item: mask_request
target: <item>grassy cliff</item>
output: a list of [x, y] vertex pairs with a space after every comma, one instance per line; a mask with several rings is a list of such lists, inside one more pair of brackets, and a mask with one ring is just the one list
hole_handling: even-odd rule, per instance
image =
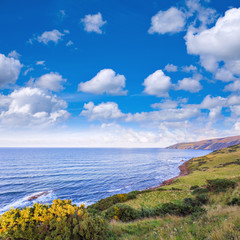
[[119, 194], [103, 199], [87, 208], [74, 206], [68, 201], [63, 202], [59, 200], [52, 205], [46, 206], [41, 205], [21, 210], [18, 209], [9, 211], [0, 218], [0, 239], [45, 239], [130, 239], [134, 240], [139, 239], [174, 239], [178, 240], [201, 239], [221, 240], [230, 239], [240, 239], [240, 145], [236, 145], [220, 150], [211, 153], [203, 157], [194, 158], [189, 161], [187, 165], [189, 175], [175, 179], [170, 185], [150, 190], [140, 191], [136, 191], [126, 194]]
[[[172, 202], [177, 203], [187, 198], [191, 198], [195, 197], [199, 194], [207, 196], [208, 200], [203, 207], [207, 212], [199, 216], [190, 215], [188, 216], [166, 215], [162, 217], [156, 216], [151, 218], [145, 218], [132, 222], [124, 223], [117, 221], [111, 221], [112, 231], [115, 233], [116, 239], [177, 239], [175, 240], [186, 239], [212, 239], [216, 240], [235, 239], [240, 239], [240, 172], [240, 145], [236, 145], [231, 147], [216, 151], [203, 157], [193, 158], [188, 163], [189, 175], [174, 180], [172, 184], [156, 190], [138, 194], [136, 199], [130, 200], [124, 203], [136, 209], [145, 208], [153, 208], [165, 203]], [[224, 188], [223, 191], [212, 191], [207, 188], [209, 184], [206, 180], [223, 179], [219, 184], [224, 186], [224, 180], [229, 180], [236, 183], [235, 187]]]
[[217, 150], [231, 146], [235, 145], [240, 144], [240, 136], [231, 136], [233, 137], [217, 138], [213, 139], [205, 140], [194, 142], [180, 143], [167, 147], [169, 149], [196, 149], [213, 150]]

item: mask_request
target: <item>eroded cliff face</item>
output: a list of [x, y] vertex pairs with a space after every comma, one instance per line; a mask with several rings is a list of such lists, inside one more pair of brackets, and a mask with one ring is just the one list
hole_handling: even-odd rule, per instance
[[167, 147], [167, 149], [194, 149], [213, 150], [217, 150], [231, 146], [235, 145], [240, 144], [240, 136], [234, 136], [232, 137], [220, 138], [205, 140], [195, 142], [181, 143], [180, 143]]

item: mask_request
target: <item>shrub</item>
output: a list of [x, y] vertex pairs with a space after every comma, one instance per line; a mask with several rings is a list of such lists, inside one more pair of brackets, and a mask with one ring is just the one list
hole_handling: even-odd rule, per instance
[[115, 206], [113, 206], [106, 211], [105, 213], [105, 217], [109, 220], [116, 219], [114, 220], [119, 220], [125, 222], [127, 222], [135, 220], [140, 217], [139, 212], [133, 208], [127, 205], [123, 204], [118, 204]]
[[151, 208], [143, 208], [143, 206], [140, 210], [140, 213], [139, 214], [141, 218], [152, 217], [156, 216], [155, 211], [155, 209]]
[[206, 195], [202, 194], [202, 195], [195, 196], [197, 197], [194, 199], [190, 198], [186, 198], [183, 200], [183, 204], [189, 206], [194, 207], [201, 206], [205, 204], [209, 201], [209, 197]]
[[89, 206], [88, 205], [88, 209], [95, 209], [99, 211], [103, 211], [114, 205], [118, 203], [122, 203], [127, 201], [131, 199], [135, 199], [136, 197], [140, 192], [141, 191], [134, 191], [127, 194], [116, 194], [112, 196], [108, 197], [104, 199], [102, 199], [96, 203]]
[[237, 197], [233, 198], [229, 203], [228, 201], [227, 205], [236, 205], [240, 206], [240, 198], [235, 198]]
[[162, 206], [155, 209], [155, 214], [158, 216], [163, 216], [168, 214], [170, 215], [185, 216], [191, 214], [192, 210], [192, 207], [185, 204], [177, 204], [173, 203], [169, 202], [171, 203], [166, 203], [162, 205]]
[[194, 214], [198, 213], [198, 215], [199, 215], [205, 212], [205, 210], [199, 206], [203, 205], [203, 197], [202, 197], [199, 199], [186, 198], [180, 203], [166, 203], [161, 206], [155, 208], [155, 216], [163, 216], [167, 214], [181, 216], [185, 216]]
[[209, 192], [209, 189], [203, 188], [197, 188], [193, 190], [192, 194], [195, 195], [205, 194]]
[[127, 200], [135, 199], [140, 192], [141, 191], [133, 191], [127, 194]]
[[71, 200], [59, 200], [53, 200], [53, 204], [49, 205], [39, 204], [35, 203], [32, 207], [28, 207], [21, 209], [12, 209], [2, 215], [0, 219], [0, 238], [5, 239], [44, 239], [48, 240], [53, 239], [80, 239], [84, 240], [91, 239], [105, 239], [107, 232], [107, 226], [103, 219], [98, 216], [93, 217], [88, 213], [83, 204], [79, 207], [71, 203]]
[[96, 203], [89, 206], [87, 207], [89, 208], [93, 208], [99, 211], [101, 211], [105, 210], [114, 205], [118, 203], [124, 202], [127, 201], [127, 194], [115, 194], [115, 195], [108, 197], [104, 199], [102, 199]]
[[232, 189], [236, 187], [236, 183], [233, 181], [226, 179], [215, 179], [213, 180], [207, 180], [207, 188], [209, 191], [217, 193], [226, 191], [227, 189], [232, 188]]
[[209, 197], [207, 195], [203, 194], [196, 196], [196, 201], [198, 205], [199, 206], [203, 205], [209, 202]]
[[183, 201], [183, 204], [187, 206], [196, 207], [194, 206], [199, 206], [199, 204], [196, 200], [196, 199], [189, 198], [185, 198]]
[[190, 190], [194, 190], [199, 188], [199, 186], [197, 185], [193, 185], [195, 186], [191, 186], [190, 189]]

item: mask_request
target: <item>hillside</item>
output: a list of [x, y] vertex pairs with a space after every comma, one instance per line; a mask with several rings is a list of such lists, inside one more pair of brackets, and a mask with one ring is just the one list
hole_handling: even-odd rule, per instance
[[[129, 239], [133, 240], [142, 239], [159, 239], [163, 240], [167, 239], [180, 240], [190, 239], [195, 240], [203, 239], [214, 240], [240, 239], [240, 218], [239, 214], [240, 208], [240, 144], [213, 152], [205, 156], [191, 159], [187, 164], [189, 175], [175, 179], [171, 185], [147, 191], [142, 191], [137, 197], [124, 203], [128, 206], [143, 212], [147, 210], [149, 215], [142, 219], [136, 221], [124, 223], [120, 221], [110, 223], [114, 234], [114, 239], [119, 239], [124, 240]], [[170, 208], [179, 204], [193, 201], [204, 197], [208, 200], [204, 203], [205, 214], [193, 213], [189, 215], [184, 215], [184, 209], [180, 214], [173, 211], [166, 215], [151, 217], [151, 211], [160, 207], [167, 206]], [[215, 190], [210, 186], [211, 181], [218, 182], [219, 189]], [[236, 183], [236, 187], [226, 187], [226, 181], [232, 181]]]
[[217, 150], [231, 146], [235, 145], [240, 144], [240, 136], [231, 136], [233, 137], [220, 138], [205, 140], [194, 142], [180, 143], [167, 147], [167, 149], [194, 149], [213, 150]]

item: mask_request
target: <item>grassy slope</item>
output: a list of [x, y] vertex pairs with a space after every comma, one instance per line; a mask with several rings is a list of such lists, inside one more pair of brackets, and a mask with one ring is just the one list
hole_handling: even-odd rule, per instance
[[[149, 219], [145, 219], [129, 223], [112, 222], [111, 227], [117, 239], [214, 239], [218, 240], [225, 239], [240, 239], [240, 207], [236, 206], [228, 206], [225, 204], [234, 197], [240, 197], [240, 145], [239, 145], [216, 151], [203, 157], [191, 159], [188, 164], [188, 169], [191, 171], [189, 175], [174, 180], [173, 184], [166, 186], [160, 192], [157, 188], [155, 191], [139, 194], [136, 199], [131, 200], [125, 203], [137, 209], [142, 206], [146, 207], [155, 206], [165, 202], [172, 202], [180, 200], [187, 197], [192, 197], [190, 187], [196, 185], [202, 186], [206, 184], [206, 179], [226, 178], [234, 180], [239, 184], [234, 190], [228, 190], [227, 192], [218, 194], [210, 194], [210, 205], [206, 206], [208, 213], [203, 217], [194, 221], [191, 217], [178, 217], [170, 216], [162, 218]], [[172, 190], [172, 188], [177, 188], [182, 190]]]

